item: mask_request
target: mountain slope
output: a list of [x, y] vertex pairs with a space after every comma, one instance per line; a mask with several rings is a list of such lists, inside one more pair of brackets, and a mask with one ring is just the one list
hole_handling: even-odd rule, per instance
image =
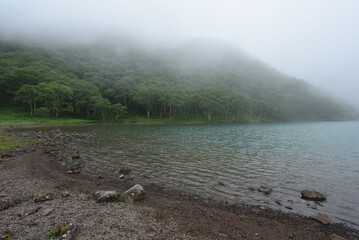
[[[221, 122], [299, 121], [340, 120], [354, 120], [353, 108], [330, 98], [303, 81], [284, 75], [229, 43], [197, 39], [183, 44], [175, 49], [150, 49], [138, 46], [121, 45], [121, 43], [101, 42], [86, 46], [82, 45], [43, 47], [33, 47], [20, 43], [0, 42], [0, 92], [4, 103], [22, 103], [36, 114], [37, 109], [57, 115], [66, 112], [89, 118], [110, 118], [124, 113], [126, 108], [129, 115], [143, 115], [148, 117], [176, 119], [204, 118], [208, 121]], [[123, 105], [122, 112], [118, 112]]]

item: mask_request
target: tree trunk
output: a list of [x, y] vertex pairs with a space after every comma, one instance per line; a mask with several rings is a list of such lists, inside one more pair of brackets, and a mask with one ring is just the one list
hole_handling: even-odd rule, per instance
[[207, 118], [209, 122], [211, 119], [212, 112], [210, 111], [207, 112]]
[[32, 102], [29, 102], [30, 110], [30, 114], [32, 117], [33, 113], [33, 109]]
[[87, 120], [89, 118], [90, 110], [89, 111], [89, 107], [88, 105], [86, 109], [87, 113]]
[[101, 111], [102, 117], [102, 119], [105, 120], [105, 115], [103, 110]]

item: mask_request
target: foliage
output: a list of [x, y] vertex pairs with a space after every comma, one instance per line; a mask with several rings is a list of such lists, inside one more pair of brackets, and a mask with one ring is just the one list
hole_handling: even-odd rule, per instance
[[117, 118], [124, 114], [127, 113], [127, 107], [123, 106], [121, 103], [117, 103], [117, 104], [112, 105], [112, 109], [114, 114], [115, 114], [116, 118], [117, 121], [119, 119]]
[[37, 118], [57, 118], [67, 116], [106, 121], [113, 120], [123, 122], [146, 118], [174, 122], [192, 119], [210, 122], [249, 122], [329, 120], [344, 120], [353, 119], [352, 108], [344, 104], [334, 101], [302, 81], [282, 74], [235, 49], [213, 57], [208, 49], [203, 50], [184, 46], [180, 55], [170, 51], [162, 51], [160, 55], [149, 51], [128, 49], [118, 53], [112, 50], [117, 46], [106, 47], [99, 45], [84, 47], [66, 47], [59, 49], [34, 48], [29, 46], [0, 41], [0, 104], [27, 107], [30, 116]]

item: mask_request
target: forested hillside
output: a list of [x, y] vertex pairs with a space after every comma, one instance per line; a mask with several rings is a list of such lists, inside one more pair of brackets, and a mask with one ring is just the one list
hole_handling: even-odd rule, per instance
[[8, 104], [26, 107], [30, 115], [60, 117], [65, 113], [91, 119], [110, 119], [117, 120], [124, 117], [143, 116], [150, 118], [165, 118], [173, 120], [202, 119], [211, 122], [252, 122], [275, 121], [346, 120], [353, 119], [353, 109], [328, 97], [316, 90], [306, 82], [284, 75], [229, 44], [200, 40], [188, 42], [176, 48], [151, 50], [145, 48], [105, 43], [56, 47], [35, 47], [24, 44], [0, 41], [0, 89], [2, 106]]

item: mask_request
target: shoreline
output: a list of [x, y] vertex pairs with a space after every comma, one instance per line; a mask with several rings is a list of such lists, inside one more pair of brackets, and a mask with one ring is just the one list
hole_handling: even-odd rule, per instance
[[[0, 173], [2, 180], [0, 187], [0, 193], [19, 199], [19, 203], [0, 212], [0, 234], [11, 232], [14, 239], [44, 239], [47, 234], [65, 222], [72, 223], [74, 227], [68, 239], [117, 239], [121, 238], [132, 239], [270, 239], [329, 239], [330, 234], [336, 234], [347, 239], [359, 239], [359, 231], [340, 224], [331, 224], [325, 225], [294, 213], [285, 213], [277, 210], [241, 204], [230, 204], [202, 198], [198, 196], [165, 188], [161, 186], [133, 180], [119, 180], [107, 178], [100, 178], [84, 174], [65, 174], [66, 170], [52, 153], [47, 153], [41, 144], [27, 146], [17, 151], [12, 157], [0, 158]], [[113, 203], [99, 204], [87, 197], [96, 190], [114, 190], [123, 192], [137, 183], [145, 187], [146, 195], [145, 200], [133, 203]], [[44, 191], [52, 195], [53, 200], [40, 203], [36, 203], [32, 200], [34, 195]], [[61, 197], [65, 191], [69, 192], [70, 196]], [[45, 215], [49, 210], [53, 210], [49, 215]]]

